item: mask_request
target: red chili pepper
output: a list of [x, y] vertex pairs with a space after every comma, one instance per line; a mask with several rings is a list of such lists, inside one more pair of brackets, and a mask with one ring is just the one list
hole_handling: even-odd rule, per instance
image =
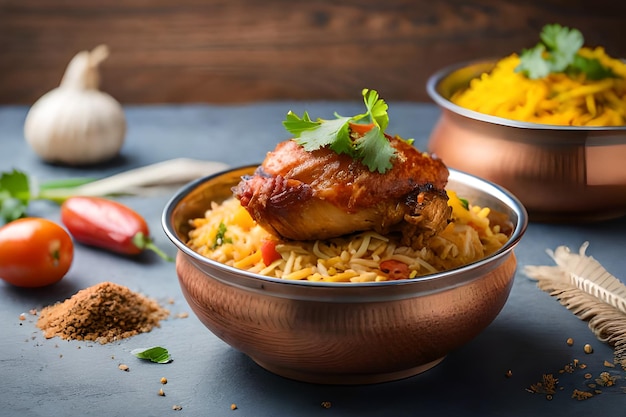
[[84, 244], [105, 249], [114, 252], [127, 255], [136, 255], [141, 253], [145, 250], [152, 250], [164, 259], [171, 261], [172, 259], [160, 250], [152, 241], [147, 223], [141, 215], [130, 208], [118, 202], [104, 198], [96, 197], [77, 196], [66, 199], [61, 206], [61, 220], [75, 240]]
[[273, 240], [265, 240], [261, 246], [261, 252], [263, 261], [266, 266], [270, 265], [273, 262], [281, 258], [280, 253], [276, 250], [276, 246], [277, 242]]
[[396, 260], [391, 259], [383, 261], [379, 264], [379, 269], [386, 274], [389, 279], [394, 280], [404, 279], [408, 279], [410, 272], [407, 264]]

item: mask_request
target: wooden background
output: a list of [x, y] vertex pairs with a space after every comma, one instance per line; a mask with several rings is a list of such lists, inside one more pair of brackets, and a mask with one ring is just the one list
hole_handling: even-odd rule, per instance
[[31, 104], [45, 92], [58, 85], [67, 63], [80, 50], [91, 49], [102, 42], [110, 46], [111, 54], [102, 67], [103, 89], [125, 104], [198, 102], [211, 103], [236, 103], [264, 100], [297, 99], [359, 99], [362, 87], [376, 88], [386, 100], [428, 101], [424, 84], [431, 74], [444, 66], [461, 61], [487, 57], [498, 57], [535, 45], [541, 28], [547, 23], [556, 23], [581, 29], [589, 46], [603, 45], [612, 56], [626, 57], [626, 2], [610, 0], [579, 1], [575, 0], [305, 0], [0, 0], [0, 104]]

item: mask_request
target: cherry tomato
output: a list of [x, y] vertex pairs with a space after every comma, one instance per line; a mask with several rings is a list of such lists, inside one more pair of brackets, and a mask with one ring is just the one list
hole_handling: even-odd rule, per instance
[[261, 252], [263, 261], [266, 266], [270, 265], [273, 262], [281, 258], [280, 252], [277, 252], [276, 247], [277, 242], [273, 240], [265, 240], [261, 246]]
[[40, 218], [23, 218], [11, 222], [0, 228], [0, 278], [13, 285], [21, 287], [43, 287], [57, 282], [63, 278], [70, 268], [73, 260], [74, 248], [72, 239], [69, 234], [64, 228], [52, 221]]

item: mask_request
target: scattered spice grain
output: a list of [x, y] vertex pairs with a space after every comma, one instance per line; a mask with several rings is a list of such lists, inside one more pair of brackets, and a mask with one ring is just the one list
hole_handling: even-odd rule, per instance
[[590, 398], [594, 396], [595, 395], [591, 392], [574, 389], [574, 390], [572, 394], [572, 398], [579, 400], [585, 400]]
[[127, 365], [123, 364], [119, 364], [118, 367], [118, 369], [123, 370], [121, 371], [129, 372], [129, 367]]
[[236, 410], [238, 408], [236, 404], [234, 403], [232, 403], [230, 407], [232, 411], [233, 410]]
[[605, 372], [600, 373], [600, 374], [599, 378], [596, 378], [596, 382], [600, 385], [604, 387], [610, 387], [615, 385], [617, 380], [620, 377], [616, 375], [611, 375], [610, 373], [605, 371]]
[[160, 383], [164, 385], [167, 384], [168, 381], [167, 380], [165, 377], [163, 377], [160, 379]]
[[548, 400], [552, 400], [553, 396], [556, 392], [556, 390], [558, 383], [558, 379], [552, 374], [544, 374], [542, 377], [542, 381], [531, 385], [528, 391], [533, 393], [544, 394]]
[[573, 338], [569, 337], [571, 338], [569, 338], [566, 340], [566, 344], [569, 346], [573, 346], [574, 342]]
[[330, 401], [323, 401], [321, 404], [322, 407], [327, 409], [331, 408], [332, 405]]
[[593, 351], [593, 349], [591, 345], [589, 344], [585, 344], [583, 348], [584, 352], [588, 354], [591, 354]]
[[182, 406], [178, 405], [173, 405], [172, 408], [174, 411], [178, 411], [182, 410]]
[[126, 287], [110, 282], [104, 282], [79, 291], [68, 299], [42, 309], [37, 324], [47, 339], [57, 336], [63, 339], [94, 341], [104, 344], [150, 331], [155, 327], [159, 327], [160, 320], [167, 318], [169, 314], [168, 310], [161, 307], [156, 301], [134, 292]]
[[159, 388], [158, 395], [161, 396], [165, 396], [165, 394], [162, 388], [160, 390]]

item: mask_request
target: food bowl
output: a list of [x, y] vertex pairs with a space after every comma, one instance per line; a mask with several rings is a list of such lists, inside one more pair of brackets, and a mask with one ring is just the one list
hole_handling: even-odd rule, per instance
[[192, 182], [176, 193], [164, 209], [162, 222], [165, 232], [177, 248], [176, 269], [182, 291], [191, 309], [208, 329], [232, 347], [246, 354], [262, 367], [278, 375], [301, 381], [324, 384], [369, 384], [406, 378], [430, 369], [451, 352], [469, 342], [492, 322], [504, 306], [510, 292], [516, 268], [516, 260], [513, 250], [526, 230], [527, 214], [522, 204], [506, 190], [476, 177], [452, 170], [448, 186], [476, 204], [490, 207], [507, 215], [514, 226], [510, 238], [502, 248], [489, 257], [464, 267], [415, 279], [365, 283], [339, 283], [280, 280], [237, 269], [208, 259], [186, 246], [190, 219], [203, 216], [212, 201], [219, 202], [232, 195], [231, 189], [243, 175], [252, 174], [254, 166], [233, 169]]
[[593, 221], [619, 217], [626, 214], [626, 127], [561, 126], [522, 122], [484, 114], [461, 107], [451, 102], [450, 98], [455, 92], [468, 86], [470, 80], [490, 71], [496, 65], [496, 60], [482, 60], [448, 67], [434, 74], [427, 82], [427, 93], [441, 109], [442, 113], [429, 138], [428, 150], [436, 154], [450, 167], [470, 173], [498, 184], [509, 190], [522, 201], [533, 221]]

